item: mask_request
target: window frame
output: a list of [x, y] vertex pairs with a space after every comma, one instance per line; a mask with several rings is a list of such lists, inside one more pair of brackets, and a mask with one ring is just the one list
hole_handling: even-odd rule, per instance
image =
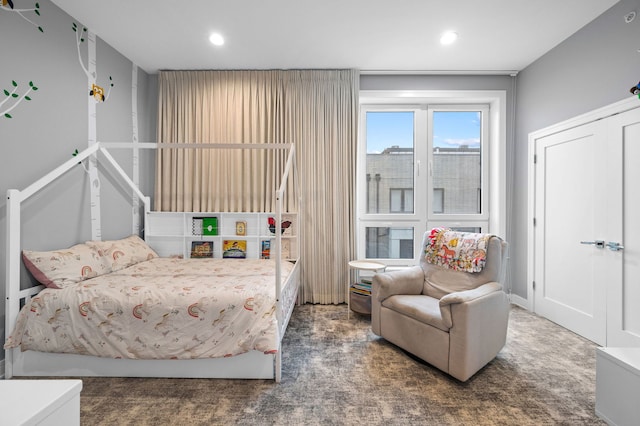
[[436, 202], [433, 199], [437, 190], [440, 195], [441, 193], [441, 196], [439, 196], [440, 200], [439, 204], [441, 205], [441, 210], [439, 211], [435, 211], [435, 207], [434, 208], [433, 214], [442, 214], [444, 213], [445, 203], [445, 188], [438, 187], [434, 187], [433, 189], [432, 187], [432, 193], [433, 192], [431, 196], [432, 197], [432, 201], [430, 204], [431, 206], [436, 206]]
[[[506, 90], [473, 91], [360, 91], [359, 139], [358, 146], [356, 186], [356, 244], [358, 258], [366, 259], [366, 227], [413, 228], [414, 248], [414, 259], [395, 259], [375, 258], [379, 261], [391, 266], [406, 266], [418, 264], [421, 251], [422, 237], [426, 230], [438, 226], [465, 227], [480, 227], [482, 231], [504, 236], [506, 231]], [[428, 214], [427, 208], [433, 201], [433, 181], [429, 180], [424, 198], [428, 198], [428, 202], [420, 202], [418, 192], [427, 187], [420, 187], [419, 179], [425, 173], [431, 173], [428, 146], [432, 146], [432, 141], [426, 144], [415, 142], [432, 137], [427, 133], [431, 127], [427, 122], [430, 114], [424, 112], [430, 108], [453, 108], [460, 111], [462, 106], [476, 108], [481, 106], [487, 109], [483, 116], [487, 125], [482, 127], [483, 147], [482, 155], [483, 167], [481, 197], [482, 211], [480, 215], [458, 215]], [[366, 198], [364, 194], [366, 175], [366, 111], [405, 111], [409, 109], [423, 112], [414, 116], [414, 213], [368, 214], [364, 209]], [[418, 148], [425, 144], [423, 152]]]
[[[363, 153], [363, 155], [357, 155], [357, 175], [356, 179], [357, 183], [356, 199], [357, 205], [357, 216], [359, 220], [379, 222], [377, 221], [419, 221], [420, 217], [424, 217], [426, 211], [418, 211], [418, 207], [416, 201], [416, 184], [419, 172], [418, 168], [421, 164], [425, 164], [425, 158], [420, 161], [416, 162], [417, 156], [421, 154], [415, 145], [415, 141], [422, 137], [426, 137], [425, 129], [426, 121], [418, 123], [418, 112], [420, 108], [414, 105], [406, 105], [400, 104], [391, 106], [381, 105], [360, 105], [358, 152]], [[367, 150], [366, 141], [366, 112], [406, 112], [408, 111], [414, 111], [414, 166], [413, 175], [414, 209], [413, 213], [386, 213], [382, 214], [374, 213], [368, 213], [366, 207], [361, 211], [360, 206], [366, 206], [367, 199], [366, 194], [366, 188], [362, 188], [362, 181], [366, 181]], [[402, 218], [396, 218], [397, 215], [402, 215]]]
[[[480, 157], [481, 161], [480, 194], [484, 193], [490, 195], [490, 191], [488, 186], [489, 176], [489, 170], [492, 162], [488, 161], [490, 148], [489, 133], [489, 106], [478, 104], [450, 104], [448, 105], [430, 105], [427, 107], [428, 145], [428, 161], [429, 169], [427, 187], [428, 200], [427, 201], [427, 207], [433, 206], [433, 192], [434, 188], [433, 171], [434, 158], [433, 147], [434, 128], [433, 121], [433, 112], [480, 112], [482, 125], [480, 130], [481, 136]], [[458, 222], [477, 221], [487, 222], [483, 228], [488, 228], [489, 212], [488, 197], [480, 197], [480, 213], [473, 214], [471, 213], [452, 213], [448, 214], [435, 212], [430, 208], [427, 209], [427, 218], [429, 222]], [[443, 198], [443, 207], [445, 203]]]
[[[401, 187], [397, 188], [391, 187], [389, 188], [390, 194], [389, 192], [390, 199], [389, 206], [390, 214], [407, 214], [406, 207], [406, 199], [412, 199], [412, 206], [415, 202], [415, 195], [414, 197], [415, 189], [413, 188], [405, 188]], [[400, 196], [400, 210], [394, 210], [393, 205], [394, 207], [393, 198], [394, 191], [399, 192]], [[406, 194], [411, 190], [411, 196], [408, 198]], [[414, 211], [416, 206], [413, 206]]]

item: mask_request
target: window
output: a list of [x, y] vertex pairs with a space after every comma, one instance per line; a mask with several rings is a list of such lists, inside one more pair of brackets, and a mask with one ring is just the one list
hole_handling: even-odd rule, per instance
[[444, 188], [434, 188], [433, 197], [433, 202], [432, 204], [434, 213], [444, 213]]
[[413, 198], [414, 178], [413, 174], [414, 160], [414, 113], [410, 111], [367, 111], [366, 116], [366, 131], [368, 135], [366, 142], [366, 179], [367, 183], [366, 194], [366, 212], [370, 214], [401, 213], [413, 213]]
[[370, 227], [366, 227], [366, 258], [375, 259], [413, 259], [413, 228]]
[[430, 134], [431, 143], [429, 148], [432, 153], [432, 170], [433, 186], [442, 190], [442, 203], [433, 199], [431, 212], [435, 214], [481, 214], [478, 189], [481, 185], [483, 179], [482, 166], [482, 138], [483, 110], [463, 110], [459, 107], [449, 110], [434, 109], [430, 115], [432, 126]]
[[446, 226], [455, 229], [489, 233], [491, 221], [489, 197], [490, 147], [498, 142], [499, 138], [489, 139], [489, 123], [497, 124], [496, 115], [491, 118], [490, 106], [497, 101], [488, 99], [486, 103], [463, 103], [458, 95], [454, 103], [429, 103], [429, 99], [415, 104], [404, 105], [398, 102], [407, 102], [406, 97], [390, 101], [387, 97], [380, 103], [361, 95], [360, 155], [358, 161], [358, 250], [362, 257], [381, 260], [388, 265], [405, 265], [418, 263], [423, 233], [435, 226]]
[[390, 205], [391, 213], [409, 213], [413, 212], [413, 189], [409, 188], [390, 188], [390, 198], [391, 196]]

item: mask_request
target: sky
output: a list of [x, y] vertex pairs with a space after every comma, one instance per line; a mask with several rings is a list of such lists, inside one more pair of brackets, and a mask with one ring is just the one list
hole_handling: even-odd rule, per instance
[[[413, 147], [413, 112], [367, 112], [367, 153], [380, 153], [386, 148], [396, 145], [400, 147]], [[472, 111], [434, 111], [434, 147], [457, 147], [461, 145], [467, 145], [471, 147], [479, 147], [480, 135], [480, 113]]]

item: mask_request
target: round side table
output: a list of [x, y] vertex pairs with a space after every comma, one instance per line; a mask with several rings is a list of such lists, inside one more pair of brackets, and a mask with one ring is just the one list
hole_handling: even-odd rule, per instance
[[[386, 270], [386, 265], [379, 262], [367, 260], [353, 260], [348, 262], [349, 267], [354, 270], [354, 276], [347, 289], [348, 315], [352, 309], [356, 312], [363, 314], [371, 314], [371, 282], [362, 282], [360, 275], [362, 271], [380, 272]], [[359, 302], [352, 307], [351, 301], [352, 297]]]

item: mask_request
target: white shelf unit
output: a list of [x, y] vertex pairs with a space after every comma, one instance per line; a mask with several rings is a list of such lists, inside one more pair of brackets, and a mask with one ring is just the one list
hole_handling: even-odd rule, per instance
[[[269, 241], [271, 253], [274, 253], [276, 241], [275, 234], [270, 232], [268, 219], [275, 218], [275, 213], [238, 213], [216, 212], [148, 212], [145, 221], [145, 241], [162, 257], [176, 257], [191, 258], [192, 242], [198, 241], [211, 242], [213, 246], [213, 258], [223, 258], [223, 245], [225, 240], [239, 240], [246, 241], [246, 258], [260, 258], [262, 254], [262, 241]], [[295, 260], [299, 252], [297, 233], [298, 217], [297, 213], [282, 213], [282, 220], [291, 222], [290, 226], [283, 231], [281, 240], [284, 248], [283, 253], [283, 259]], [[193, 218], [210, 218], [217, 217], [217, 235], [200, 235], [194, 234]], [[239, 221], [243, 223], [245, 230], [245, 235], [237, 235], [236, 230]]]

